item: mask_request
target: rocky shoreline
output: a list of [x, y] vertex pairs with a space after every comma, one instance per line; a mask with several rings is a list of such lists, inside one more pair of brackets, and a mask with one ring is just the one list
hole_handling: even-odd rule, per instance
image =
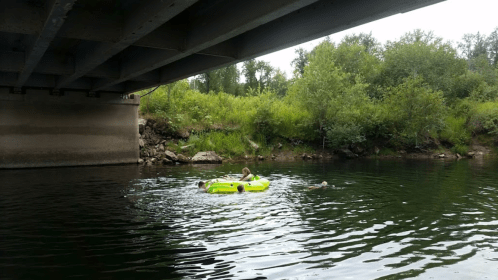
[[[139, 164], [150, 165], [154, 165], [163, 164], [161, 165], [176, 164], [203, 163], [222, 163], [222, 158], [213, 151], [199, 152], [194, 157], [189, 157], [180, 153], [176, 153], [165, 148], [168, 141], [173, 141], [174, 137], [184, 139], [189, 137], [189, 133], [178, 135], [172, 135], [165, 126], [158, 125], [155, 121], [151, 120], [139, 119], [139, 135], [140, 157], [138, 161]], [[187, 145], [181, 149], [188, 149]]]
[[[427, 150], [414, 152], [407, 152], [403, 150], [396, 151], [394, 154], [386, 155], [379, 154], [379, 150], [376, 146], [372, 151], [368, 151], [359, 147], [349, 147], [334, 151], [324, 150], [318, 150], [313, 153], [297, 153], [290, 151], [281, 151], [281, 145], [275, 149], [271, 155], [265, 156], [261, 155], [251, 156], [247, 155], [237, 158], [225, 159], [218, 155], [213, 151], [205, 151], [196, 153], [192, 158], [186, 155], [190, 146], [186, 145], [179, 148], [186, 153], [178, 153], [167, 149], [167, 145], [172, 142], [177, 144], [179, 140], [187, 140], [190, 136], [189, 131], [172, 131], [164, 124], [159, 124], [153, 120], [139, 119], [139, 135], [140, 157], [137, 164], [148, 165], [159, 165], [211, 163], [234, 162], [253, 160], [293, 161], [300, 160], [321, 160], [344, 159], [367, 158], [380, 158], [393, 159], [397, 158], [416, 159], [431, 159], [458, 160], [464, 158], [481, 158], [495, 155], [491, 149], [481, 145], [474, 140], [468, 153], [464, 155], [456, 154], [447, 149], [432, 151]], [[255, 142], [250, 145], [257, 145]]]

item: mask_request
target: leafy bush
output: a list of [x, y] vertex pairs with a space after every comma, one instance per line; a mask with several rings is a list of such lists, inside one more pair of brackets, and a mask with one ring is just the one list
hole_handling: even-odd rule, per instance
[[[189, 151], [214, 150], [228, 157], [241, 155], [252, 151], [248, 142], [243, 140], [247, 137], [258, 143], [260, 147], [258, 154], [268, 154], [279, 141], [296, 151], [307, 150], [308, 146], [326, 142], [329, 147], [338, 148], [344, 145], [362, 143], [367, 147], [374, 143], [384, 143], [393, 150], [404, 149], [424, 143], [434, 143], [433, 137], [452, 144], [455, 152], [465, 153], [472, 135], [498, 136], [498, 69], [483, 57], [465, 60], [457, 56], [455, 49], [432, 34], [417, 30], [406, 35], [396, 42], [388, 42], [383, 49], [376, 47], [375, 41], [367, 36], [349, 37], [337, 45], [327, 40], [318, 45], [309, 55], [303, 57], [294, 79], [285, 82], [282, 75], [278, 78], [289, 87], [287, 95], [275, 93], [280, 87], [253, 79], [256, 84], [247, 83], [246, 92], [235, 95], [222, 92], [224, 87], [211, 85], [209, 94], [192, 90], [186, 80], [159, 87], [155, 92], [142, 99], [139, 109], [141, 114], [163, 123], [173, 132], [180, 129], [190, 131], [192, 136], [184, 145], [195, 144]], [[178, 146], [172, 145], [171, 149], [179, 150]]]
[[414, 33], [408, 33], [401, 41], [393, 43], [387, 45], [384, 54], [384, 60], [380, 83], [386, 86], [397, 86], [404, 83], [406, 78], [412, 77], [422, 77], [432, 89], [446, 92], [450, 89], [455, 78], [465, 73], [466, 69], [466, 64], [465, 60], [458, 58], [456, 50], [447, 43], [443, 43], [441, 38], [434, 38], [434, 40], [430, 40], [431, 36], [426, 37], [427, 40], [422, 39], [425, 35], [416, 30]]
[[452, 152], [457, 153], [461, 155], [463, 155], [467, 154], [467, 153], [469, 149], [470, 148], [466, 145], [462, 145], [459, 144], [455, 145], [455, 146], [451, 148]]
[[454, 79], [452, 87], [448, 94], [449, 98], [453, 101], [464, 98], [469, 97], [474, 90], [480, 86], [485, 83], [483, 76], [478, 73], [470, 71], [466, 71], [466, 73]]
[[471, 131], [475, 134], [484, 133], [488, 133], [494, 135], [498, 135], [498, 102], [488, 102], [484, 103], [477, 103], [471, 112], [471, 116], [469, 124]]
[[471, 138], [471, 133], [467, 129], [467, 121], [466, 117], [460, 117], [448, 116], [445, 120], [446, 127], [440, 132], [440, 136], [441, 140], [446, 141], [450, 143], [455, 146], [455, 149], [461, 149], [456, 146], [462, 147], [466, 145], [470, 142]]
[[363, 129], [361, 126], [353, 124], [336, 124], [326, 128], [327, 134], [327, 139], [328, 145], [332, 148], [338, 148], [345, 144], [351, 144], [364, 142], [366, 140]]
[[482, 102], [494, 101], [498, 99], [498, 86], [492, 87], [487, 84], [487, 83], [484, 82], [477, 87], [473, 89], [470, 95], [470, 99], [475, 101]]
[[409, 78], [401, 85], [390, 89], [384, 99], [384, 106], [386, 106], [383, 112], [387, 114], [385, 118], [389, 125], [391, 132], [396, 134], [404, 139], [405, 143], [411, 145], [416, 144], [421, 140], [430, 135], [432, 131], [437, 131], [443, 128], [446, 109], [444, 102], [443, 93], [440, 91], [434, 91], [426, 86], [421, 78], [413, 79]]

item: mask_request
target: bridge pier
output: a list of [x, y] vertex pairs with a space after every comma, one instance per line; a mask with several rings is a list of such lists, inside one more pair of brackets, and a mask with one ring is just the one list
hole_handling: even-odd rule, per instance
[[68, 166], [117, 164], [128, 163], [135, 163], [139, 160], [138, 107], [140, 100], [136, 95], [129, 99], [122, 99], [121, 95], [112, 93], [102, 93], [98, 95], [75, 91], [67, 91], [62, 95], [53, 93], [47, 90], [28, 89], [21, 93], [13, 93], [7, 88], [0, 88], [0, 169], [9, 168], [22, 168]]

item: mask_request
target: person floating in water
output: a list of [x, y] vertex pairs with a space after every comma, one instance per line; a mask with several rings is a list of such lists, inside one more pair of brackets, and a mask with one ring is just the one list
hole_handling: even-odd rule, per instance
[[[308, 188], [309, 190], [322, 189], [326, 189], [328, 184], [326, 183], [328, 182], [324, 181], [321, 184], [321, 186], [309, 186]], [[335, 187], [333, 184], [332, 187]]]
[[245, 189], [243, 184], [239, 184], [237, 187], [238, 192], [240, 193], [245, 192]]
[[207, 186], [206, 188], [206, 183], [202, 181], [201, 181], [198, 183], [198, 187], [204, 191], [205, 192], [209, 191], [208, 190]]
[[243, 176], [238, 180], [241, 181], [250, 181], [254, 176], [255, 175], [251, 174], [251, 171], [246, 167], [245, 166], [242, 170], [242, 174]]

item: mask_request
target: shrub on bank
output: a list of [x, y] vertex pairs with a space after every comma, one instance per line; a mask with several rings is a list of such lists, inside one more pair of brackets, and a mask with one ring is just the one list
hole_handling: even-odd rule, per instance
[[382, 103], [385, 107], [383, 111], [386, 114], [384, 120], [386, 122], [390, 132], [395, 136], [403, 140], [404, 144], [416, 146], [416, 145], [444, 127], [444, 121], [446, 114], [446, 108], [442, 91], [434, 91], [419, 78], [415, 79], [408, 78], [403, 83], [393, 88], [389, 88]]
[[190, 153], [193, 155], [198, 152], [203, 151], [208, 151], [212, 150], [221, 155], [228, 157], [241, 156], [245, 154], [247, 146], [243, 140], [243, 134], [239, 131], [227, 133], [225, 132], [219, 132], [201, 133], [192, 135], [189, 139], [184, 145], [192, 145], [192, 149], [190, 149]]
[[498, 101], [493, 102], [475, 103], [473, 108], [470, 113], [471, 113], [469, 124], [472, 133], [476, 134], [487, 133], [493, 135], [498, 136]]
[[467, 125], [467, 118], [462, 116], [463, 117], [459, 117], [449, 116], [445, 119], [445, 125], [444, 129], [440, 133], [440, 137], [442, 141], [448, 142], [455, 146], [460, 146], [454, 149], [460, 150], [464, 149], [461, 147], [468, 145], [471, 139], [471, 134], [469, 130], [468, 132]]
[[[498, 101], [479, 102], [470, 97], [453, 102], [451, 108], [447, 107], [442, 92], [433, 90], [420, 78], [410, 78], [398, 86], [383, 89], [383, 99], [372, 99], [367, 92], [368, 86], [358, 77], [352, 85], [350, 79], [334, 79], [344, 84], [339, 88], [329, 88], [316, 81], [312, 86], [328, 97], [324, 101], [317, 95], [311, 94], [307, 85], [300, 82], [292, 86], [288, 95], [283, 98], [268, 90], [254, 90], [253, 95], [235, 96], [222, 92], [205, 94], [190, 89], [185, 80], [161, 87], [155, 92], [141, 100], [140, 113], [170, 125], [169, 130], [189, 130], [192, 137], [186, 142], [180, 143], [180, 146], [193, 145], [185, 151], [193, 154], [198, 151], [213, 150], [227, 157], [233, 157], [256, 153], [245, 139], [250, 138], [260, 146], [257, 154], [269, 155], [278, 143], [284, 144], [291, 143], [290, 149], [296, 150], [296, 145], [303, 144], [326, 145], [335, 150], [346, 145], [357, 144], [368, 147], [382, 143], [395, 150], [418, 146], [423, 147], [427, 143], [435, 143], [434, 138], [450, 143], [454, 152], [465, 153], [470, 143], [471, 135], [484, 134], [498, 135]], [[339, 68], [330, 68], [334, 75], [342, 77]], [[170, 147], [180, 152], [179, 146]]]
[[[273, 92], [266, 90], [247, 96], [235, 96], [222, 92], [205, 94], [189, 89], [185, 80], [161, 87], [153, 93], [142, 99], [139, 110], [141, 114], [167, 123], [171, 130], [185, 129], [190, 131], [192, 135], [188, 141], [180, 143], [180, 146], [192, 145], [188, 151], [193, 154], [198, 151], [207, 150], [213, 150], [228, 157], [238, 156], [255, 153], [244, 139], [248, 136], [260, 145], [259, 154], [269, 154], [272, 146], [285, 139], [314, 140], [315, 134], [310, 124], [312, 121], [310, 113], [297, 104], [288, 101], [279, 97]], [[179, 151], [179, 147], [169, 147]]]

